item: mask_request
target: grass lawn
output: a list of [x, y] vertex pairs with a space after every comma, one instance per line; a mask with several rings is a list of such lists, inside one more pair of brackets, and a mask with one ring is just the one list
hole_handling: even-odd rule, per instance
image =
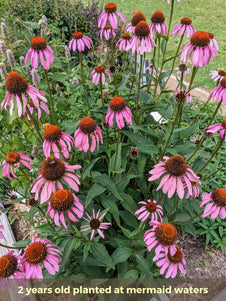
[[[225, 13], [226, 9], [225, 0], [183, 0], [179, 3], [175, 0], [173, 20], [171, 28], [171, 33], [175, 25], [179, 23], [181, 18], [186, 17], [191, 18], [193, 22], [192, 23], [196, 31], [205, 31], [213, 33], [215, 38], [218, 40], [220, 48], [218, 55], [215, 59], [211, 59], [209, 66], [202, 67], [197, 73], [196, 78], [196, 82], [205, 82], [205, 88], [212, 90], [215, 86], [214, 82], [210, 80], [209, 73], [212, 70], [221, 69], [225, 69], [226, 55], [225, 57], [226, 40]], [[132, 11], [136, 9], [143, 11], [148, 23], [150, 22], [151, 15], [158, 9], [162, 10], [166, 18], [166, 24], [168, 24], [170, 10], [170, 6], [167, 2], [167, 0], [117, 0], [112, 1], [118, 5], [118, 10], [125, 14], [127, 21], [127, 25], [130, 21], [132, 16]], [[169, 57], [173, 55], [180, 38], [171, 36], [169, 43]], [[187, 44], [189, 42], [185, 37], [183, 45]], [[105, 0], [105, 3], [111, 2]]]

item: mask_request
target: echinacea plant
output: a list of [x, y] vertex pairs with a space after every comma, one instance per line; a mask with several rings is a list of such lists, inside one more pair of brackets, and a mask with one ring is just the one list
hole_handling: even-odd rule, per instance
[[[81, 3], [76, 7], [77, 11], [67, 9], [70, 1], [55, 12], [57, 22], [48, 22], [44, 15], [37, 26], [35, 21], [23, 23], [19, 37], [15, 31], [16, 23], [7, 29], [7, 15], [2, 30], [0, 74], [2, 78], [0, 129], [0, 189], [1, 199], [9, 216], [14, 203], [23, 203], [27, 210], [20, 212], [19, 221], [29, 220], [36, 234], [12, 245], [6, 243], [7, 239], [5, 224], [0, 221], [0, 246], [4, 253], [0, 260], [0, 289], [10, 286], [11, 278], [16, 281], [29, 279], [98, 278], [176, 278], [193, 272], [185, 266], [189, 251], [180, 235], [187, 234], [196, 236], [200, 225], [216, 239], [208, 241], [224, 250], [225, 245], [223, 227], [226, 216], [225, 173], [226, 119], [219, 114], [226, 104], [225, 73], [223, 68], [214, 67], [215, 62], [212, 58], [223, 55], [217, 32], [211, 33], [209, 24], [195, 32], [196, 18], [174, 18], [175, 5], [180, 10], [186, 1], [159, 1], [169, 12], [158, 9], [150, 15], [134, 6], [131, 21], [127, 22], [115, 3], [107, 3], [101, 13], [97, 15], [98, 3], [94, 0], [91, 8]], [[213, 89], [204, 101], [198, 99], [195, 92], [199, 85], [196, 75], [200, 68], [205, 74]], [[76, 17], [76, 22], [64, 27], [68, 14]], [[85, 292], [84, 298], [94, 301], [98, 295]], [[172, 87], [170, 79], [174, 72], [176, 77], [176, 85]], [[30, 48], [26, 54], [28, 36], [33, 37], [29, 42]], [[210, 76], [206, 69], [209, 64], [213, 64]], [[62, 8], [67, 10], [62, 20]], [[21, 37], [26, 37], [22, 44]]]

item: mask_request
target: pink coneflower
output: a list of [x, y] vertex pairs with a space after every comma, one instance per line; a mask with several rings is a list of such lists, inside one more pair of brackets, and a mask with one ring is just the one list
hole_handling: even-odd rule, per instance
[[60, 227], [60, 222], [62, 223], [65, 228], [67, 228], [65, 221], [65, 216], [67, 216], [71, 221], [76, 222], [83, 216], [83, 206], [75, 195], [69, 191], [65, 189], [60, 189], [55, 192], [51, 197], [48, 203], [48, 205], [47, 214], [53, 219], [54, 219], [55, 224]]
[[[33, 69], [38, 69], [38, 59], [40, 59], [40, 61], [44, 69], [49, 69], [54, 60], [53, 50], [52, 50], [50, 46], [48, 46], [44, 38], [40, 37], [34, 37], [31, 41], [31, 45], [30, 43], [31, 48], [28, 51], [25, 58], [25, 63], [26, 65], [31, 58], [31, 64]], [[45, 60], [44, 58], [45, 55]]]
[[225, 143], [226, 141], [226, 119], [224, 119], [222, 123], [214, 124], [209, 126], [206, 131], [207, 134], [213, 134], [220, 130], [219, 137], [223, 139], [224, 137], [225, 139]]
[[[193, 190], [192, 188], [192, 193], [190, 196], [189, 190], [186, 195], [186, 199], [192, 199], [190, 200], [198, 198], [199, 194], [199, 185], [197, 183], [193, 182], [191, 182], [191, 183]], [[184, 185], [184, 188], [186, 188], [186, 185]]]
[[6, 287], [11, 287], [10, 283], [12, 279], [18, 280], [18, 284], [19, 283], [19, 279], [23, 279], [25, 278], [24, 274], [24, 270], [21, 264], [21, 250], [18, 254], [14, 254], [15, 250], [11, 250], [5, 255], [0, 258], [0, 288], [4, 291], [8, 288]]
[[181, 62], [182, 60], [185, 64], [186, 63], [190, 56], [193, 55], [192, 60], [193, 65], [194, 67], [199, 66], [199, 68], [203, 67], [204, 65], [208, 65], [211, 57], [212, 55], [214, 59], [217, 55], [217, 51], [211, 46], [210, 42], [210, 38], [208, 33], [203, 31], [198, 31], [193, 34], [193, 35], [190, 40], [190, 43], [185, 46], [181, 54]]
[[202, 199], [200, 205], [201, 208], [204, 205], [206, 205], [202, 217], [205, 217], [210, 215], [212, 219], [214, 219], [219, 215], [221, 219], [225, 219], [226, 217], [226, 191], [225, 189], [217, 188], [219, 189], [215, 189], [213, 192], [209, 193], [203, 193], [202, 195]]
[[118, 46], [119, 50], [121, 50], [126, 51], [128, 51], [126, 50], [130, 48], [131, 38], [130, 34], [126, 33], [124, 33], [120, 39], [118, 41], [116, 45], [117, 48]]
[[125, 100], [121, 97], [118, 96], [111, 99], [109, 106], [110, 107], [109, 110], [107, 112], [105, 119], [106, 124], [111, 127], [113, 126], [113, 118], [115, 117], [116, 122], [119, 128], [120, 129], [121, 129], [125, 126], [123, 118], [125, 118], [126, 122], [130, 125], [132, 125], [132, 115], [131, 111], [126, 105], [126, 104]]
[[88, 36], [84, 36], [82, 32], [76, 32], [72, 34], [72, 39], [69, 43], [69, 50], [77, 51], [76, 50], [77, 48], [79, 52], [81, 52], [85, 50], [85, 44], [89, 50], [90, 49], [93, 42], [92, 41]]
[[175, 155], [170, 158], [165, 156], [164, 161], [160, 161], [159, 163], [155, 165], [153, 169], [148, 172], [152, 175], [147, 181], [153, 181], [159, 178], [164, 175], [157, 189], [156, 188], [157, 192], [161, 187], [164, 194], [168, 193], [168, 197], [171, 198], [176, 191], [180, 199], [183, 199], [184, 195], [184, 183], [187, 188], [190, 195], [194, 194], [193, 193], [192, 186], [191, 182], [197, 183], [201, 185], [200, 179], [193, 171], [190, 166], [189, 166], [181, 155]]
[[151, 75], [156, 76], [156, 70], [154, 66], [154, 65], [151, 64], [147, 67], [146, 67], [145, 71], [149, 71], [149, 74], [153, 74]]
[[114, 38], [116, 35], [116, 34], [112, 28], [111, 29], [110, 25], [106, 25], [105, 27], [100, 30], [100, 37], [102, 41], [104, 35], [105, 40], [111, 40], [109, 39], [113, 36]]
[[214, 70], [210, 72], [211, 79], [213, 79], [215, 81], [220, 81], [226, 76], [226, 72], [222, 70], [217, 71], [215, 70]]
[[156, 245], [155, 253], [156, 257], [158, 257], [161, 251], [166, 252], [169, 250], [171, 255], [175, 255], [175, 254], [177, 250], [175, 245], [178, 235], [177, 231], [175, 227], [169, 223], [161, 223], [157, 221], [154, 221], [149, 223], [153, 228], [145, 232], [144, 237], [144, 241], [145, 243], [148, 247], [148, 251], [151, 251]]
[[[153, 258], [153, 261], [156, 261], [156, 265], [159, 267], [161, 267], [160, 269], [160, 273], [162, 276], [165, 272], [165, 278], [175, 278], [177, 274], [179, 267], [179, 271], [183, 274], [186, 274], [185, 268], [186, 264], [182, 250], [182, 249], [176, 247], [176, 252], [173, 256], [171, 255], [169, 250], [161, 253]], [[167, 268], [167, 273], [166, 271]]]
[[[0, 239], [3, 239], [4, 237], [4, 235], [3, 235], [2, 231], [4, 228], [4, 226], [2, 225], [0, 225]], [[1, 230], [1, 229], [2, 229], [2, 230]]]
[[[35, 108], [37, 111], [37, 116], [39, 120], [41, 117], [41, 109], [43, 109], [49, 116], [50, 112], [46, 103], [40, 100], [38, 100], [39, 102], [39, 106], [40, 107], [36, 108], [32, 100], [30, 101], [29, 101], [27, 105], [27, 108], [32, 116], [33, 113]], [[39, 90], [40, 94], [44, 95], [44, 93], [43, 92]], [[27, 117], [29, 121], [30, 119], [30, 117], [27, 113]]]
[[137, 53], [141, 55], [152, 51], [153, 47], [156, 47], [156, 45], [152, 38], [152, 33], [146, 21], [140, 21], [137, 25], [135, 29], [135, 31], [127, 50], [131, 49], [133, 54], [136, 50]]
[[112, 3], [107, 3], [105, 6], [105, 11], [101, 13], [98, 19], [98, 27], [100, 28], [104, 28], [107, 22], [108, 21], [113, 29], [116, 29], [118, 24], [118, 22], [116, 14], [122, 19], [123, 23], [126, 23], [126, 19], [124, 15], [121, 12], [117, 11], [117, 7], [116, 4]]
[[[167, 0], [168, 4], [170, 4], [170, 0]], [[179, 2], [180, 4], [180, 0], [176, 0]], [[163, 1], [164, 1], [165, 0], [163, 0]]]
[[193, 26], [191, 25], [192, 21], [190, 18], [182, 18], [179, 24], [175, 26], [172, 33], [174, 37], [178, 32], [178, 36], [180, 36], [180, 37], [186, 32], [187, 39], [191, 38], [191, 37], [195, 32], [195, 30]]
[[138, 215], [138, 220], [141, 220], [142, 222], [146, 220], [151, 216], [151, 222], [154, 221], [158, 221], [158, 217], [161, 222], [162, 222], [163, 209], [162, 206], [158, 205], [157, 205], [155, 200], [151, 201], [149, 198], [147, 201], [148, 202], [142, 201], [137, 204], [141, 204], [145, 206], [143, 206], [135, 212], [135, 215]]
[[214, 34], [210, 33], [208, 33], [210, 38], [210, 44], [214, 49], [215, 47], [216, 51], [219, 51], [219, 46], [218, 41], [214, 38]]
[[177, 75], [181, 76], [183, 72], [183, 75], [187, 76], [188, 75], [192, 72], [191, 71], [187, 66], [186, 64], [181, 64], [177, 67], [173, 69], [177, 71]]
[[39, 100], [39, 99], [47, 103], [47, 99], [43, 96], [43, 92], [41, 92], [34, 87], [28, 84], [24, 77], [22, 76], [18, 73], [14, 71], [10, 71], [6, 79], [5, 85], [7, 92], [5, 98], [2, 103], [1, 106], [1, 110], [5, 109], [6, 111], [8, 106], [10, 107], [9, 111], [11, 116], [12, 115], [14, 106], [14, 99], [15, 97], [17, 103], [18, 117], [21, 117], [26, 112], [26, 108], [28, 101], [26, 94], [30, 97], [33, 102], [34, 106], [38, 109], [40, 107]]
[[[86, 214], [88, 218], [83, 217], [89, 224], [81, 226], [81, 232], [90, 231], [91, 229], [91, 233], [90, 240], [92, 240], [94, 236], [96, 231], [97, 231], [100, 236], [100, 237], [104, 239], [105, 237], [102, 231], [100, 230], [106, 230], [112, 224], [108, 222], [101, 222], [101, 221], [104, 217], [106, 214], [106, 212], [102, 214], [100, 215], [100, 210], [95, 214], [95, 212], [93, 209], [93, 214], [92, 218], [87, 212]], [[99, 218], [99, 214], [100, 216]]]
[[41, 167], [40, 174], [37, 179], [33, 182], [32, 186], [31, 193], [35, 193], [35, 200], [38, 200], [39, 195], [41, 191], [41, 197], [40, 202], [41, 204], [45, 202], [50, 198], [51, 194], [56, 191], [55, 185], [57, 185], [59, 189], [63, 189], [63, 186], [61, 182], [63, 180], [75, 191], [79, 191], [79, 188], [80, 182], [77, 175], [75, 175], [74, 170], [80, 169], [82, 167], [79, 165], [75, 165], [71, 166], [57, 158], [53, 156], [50, 156], [44, 160]]
[[136, 11], [131, 21], [132, 22], [128, 24], [126, 29], [129, 33], [130, 32], [134, 33], [135, 29], [135, 28], [140, 21], [146, 21], [146, 19], [142, 12], [140, 11]]
[[[103, 140], [101, 131], [100, 127], [96, 125], [96, 123], [93, 119], [89, 117], [84, 117], [79, 123], [79, 128], [75, 131], [74, 136], [74, 141], [75, 147], [82, 151], [86, 152], [89, 150], [89, 146], [92, 153], [96, 148], [99, 149], [99, 142], [100, 140], [102, 144]], [[90, 140], [90, 145], [89, 144], [89, 138]]]
[[156, 32], [156, 34], [161, 34], [166, 36], [167, 34], [167, 30], [165, 22], [164, 24], [165, 18], [165, 17], [162, 11], [160, 10], [158, 10], [154, 12], [151, 18], [150, 31], [152, 32]]
[[110, 73], [105, 67], [101, 66], [97, 66], [91, 73], [90, 75], [92, 78], [92, 82], [96, 85], [98, 85], [100, 78], [103, 85], [105, 82], [105, 74], [107, 74], [109, 78], [110, 83], [111, 81], [111, 77]]
[[179, 90], [175, 92], [175, 98], [177, 102], [193, 102], [193, 99], [191, 95], [188, 91], [180, 90]]
[[57, 246], [47, 239], [42, 239], [37, 236], [35, 236], [30, 243], [25, 249], [21, 262], [25, 269], [25, 276], [27, 279], [34, 278], [39, 279], [43, 279], [42, 268], [43, 266], [47, 270], [49, 274], [54, 275], [59, 271], [59, 264], [61, 261], [59, 247]]
[[71, 146], [73, 142], [73, 138], [69, 135], [61, 131], [61, 129], [57, 126], [48, 124], [44, 124], [44, 137], [45, 139], [43, 145], [43, 153], [46, 157], [50, 156], [51, 151], [51, 147], [55, 157], [60, 158], [60, 153], [62, 153], [65, 158], [68, 159], [69, 157], [69, 153], [71, 150]]
[[31, 162], [33, 160], [27, 156], [23, 154], [24, 153], [20, 151], [18, 152], [10, 152], [6, 155], [5, 159], [2, 163], [3, 169], [3, 177], [7, 177], [6, 176], [11, 180], [13, 179], [11, 178], [17, 178], [13, 170], [14, 166], [16, 168], [20, 168], [21, 166], [21, 164], [28, 168], [30, 171], [32, 168], [31, 166], [27, 161]]
[[225, 106], [226, 104], [226, 75], [222, 80], [221, 78], [220, 84], [215, 87], [211, 92], [209, 98], [211, 98], [211, 97], [218, 102], [218, 103], [222, 101]]

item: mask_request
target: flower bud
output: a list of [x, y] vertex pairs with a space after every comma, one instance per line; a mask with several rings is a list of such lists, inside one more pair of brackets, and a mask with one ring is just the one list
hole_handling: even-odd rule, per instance
[[26, 205], [32, 207], [36, 206], [38, 202], [39, 201], [35, 200], [35, 198], [30, 198], [26, 200]]
[[133, 161], [134, 160], [138, 157], [139, 153], [139, 149], [138, 149], [134, 147], [133, 146], [130, 150], [130, 157]]

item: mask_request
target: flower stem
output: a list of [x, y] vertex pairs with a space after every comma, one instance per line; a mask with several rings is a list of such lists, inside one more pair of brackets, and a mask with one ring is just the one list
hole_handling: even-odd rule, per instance
[[26, 111], [28, 115], [30, 118], [30, 119], [32, 122], [36, 131], [41, 142], [43, 143], [44, 140], [35, 121], [32, 115], [27, 107], [26, 106]]
[[132, 169], [134, 164], [135, 160], [132, 160], [131, 164], [127, 172], [123, 177], [116, 185], [117, 186], [119, 186], [127, 176], [128, 176]]
[[202, 172], [207, 166], [211, 161], [217, 153], [218, 151], [221, 147], [225, 139], [224, 135], [222, 139], [221, 137], [221, 139], [218, 143], [210, 158], [209, 159], [201, 169], [199, 172]]
[[163, 150], [160, 154], [158, 161], [160, 161], [164, 155], [168, 145], [171, 139], [174, 129], [180, 115], [180, 113], [181, 109], [179, 103], [177, 107], [177, 112], [173, 123], [171, 129], [170, 133], [166, 142]]
[[209, 125], [207, 126], [211, 125], [211, 124], [215, 117], [221, 105], [222, 101], [222, 99], [218, 104], [212, 117], [210, 121], [209, 120]]
[[100, 94], [102, 102], [102, 104], [103, 116], [105, 116], [104, 107], [104, 102], [102, 88], [103, 90], [102, 85], [102, 81], [100, 78], [99, 84]]
[[39, 210], [42, 214], [43, 216], [46, 220], [48, 224], [56, 235], [59, 236], [57, 232], [46, 216], [46, 215], [42, 208], [37, 204], [38, 205], [36, 205]]
[[0, 246], [5, 248], [12, 249], [23, 249], [26, 247], [14, 247], [2, 244], [1, 242], [0, 245]]
[[198, 214], [193, 217], [192, 217], [188, 220], [184, 222], [180, 222], [172, 221], [169, 223], [179, 225], [183, 225], [187, 224], [196, 218], [202, 215], [204, 213], [199, 213], [201, 214]]
[[134, 117], [136, 117], [137, 112], [139, 103], [140, 93], [140, 84], [142, 71], [143, 63], [143, 55], [141, 55], [140, 58], [140, 67], [138, 81], [137, 95], [136, 106], [134, 114]]
[[[172, 64], [171, 71], [166, 81], [165, 82], [164, 86], [163, 87], [162, 89], [163, 91], [166, 86], [173, 72], [174, 68], [178, 53], [179, 53], [180, 47], [182, 43], [185, 32], [181, 37], [178, 45], [174, 59]], [[182, 84], [183, 82], [183, 77], [182, 79]], [[183, 76], [183, 71], [182, 74]]]
[[89, 101], [88, 96], [86, 92], [85, 82], [83, 69], [82, 54], [79, 50], [79, 54], [80, 66], [81, 68], [80, 69], [82, 82], [84, 93], [86, 100], [91, 116], [91, 118], [92, 116], [93, 118], [92, 113]]
[[48, 90], [50, 99], [50, 104], [52, 111], [54, 121], [57, 126], [57, 120], [55, 111], [54, 107], [54, 103], [51, 90], [50, 85], [50, 84], [47, 71], [45, 70], [47, 69], [44, 69], [44, 73], [46, 81], [48, 86]]
[[193, 66], [192, 74], [191, 77], [190, 82], [188, 88], [187, 92], [188, 90], [188, 93], [191, 89], [192, 85], [194, 81], [195, 76], [199, 68], [200, 67], [197, 67]]
[[120, 130], [118, 127], [117, 139], [116, 150], [114, 163], [113, 172], [113, 177], [112, 178], [114, 179], [116, 167], [118, 152], [118, 150], [120, 138]]
[[198, 144], [196, 149], [192, 154], [187, 160], [187, 163], [190, 159], [191, 161], [191, 158], [195, 157], [194, 156], [198, 151], [202, 145], [204, 141], [206, 138], [206, 136], [205, 136], [203, 137], [202, 137]]

